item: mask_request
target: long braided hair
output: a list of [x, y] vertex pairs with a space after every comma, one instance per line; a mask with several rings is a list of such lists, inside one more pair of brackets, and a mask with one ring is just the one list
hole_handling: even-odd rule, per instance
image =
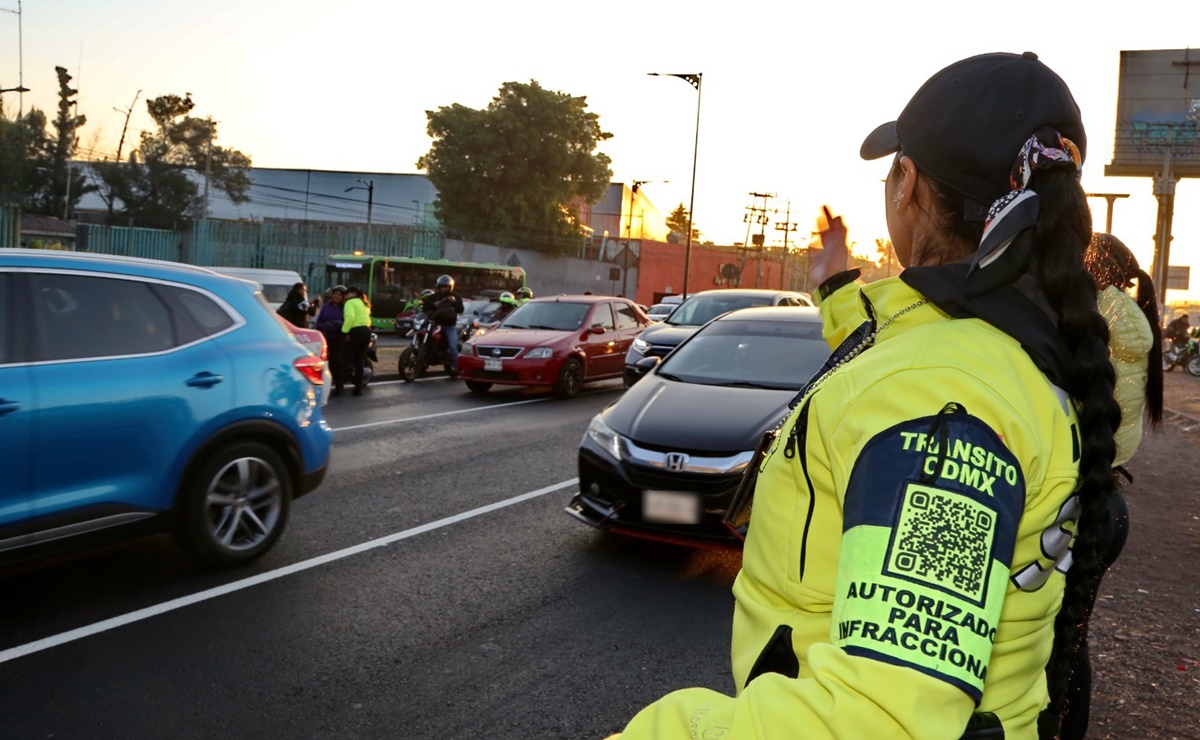
[[[1043, 738], [1056, 738], [1067, 707], [1067, 688], [1087, 632], [1089, 615], [1104, 566], [1100, 558], [1109, 536], [1109, 500], [1116, 492], [1111, 470], [1116, 451], [1114, 436], [1120, 420], [1120, 408], [1114, 397], [1115, 371], [1110, 361], [1108, 327], [1097, 306], [1097, 285], [1085, 266], [1085, 253], [1091, 238], [1091, 219], [1084, 192], [1073, 166], [1054, 166], [1036, 171], [1028, 187], [1039, 195], [1040, 209], [1034, 232], [1035, 248], [1029, 272], [1035, 279], [1040, 297], [1053, 313], [1067, 358], [1065, 389], [1075, 403], [1081, 431], [1081, 454], [1077, 490], [1081, 509], [1072, 550], [1072, 563], [1063, 600], [1055, 625], [1054, 644], [1046, 672], [1050, 703], [1039, 719], [1039, 735]], [[928, 177], [925, 182], [933, 201], [925, 209], [938, 225], [925, 248], [947, 262], [968, 257], [979, 243], [984, 223], [964, 219], [964, 197]]]
[[1035, 267], [1041, 292], [1057, 316], [1060, 335], [1069, 354], [1065, 389], [1075, 402], [1081, 430], [1081, 456], [1077, 491], [1080, 501], [1080, 515], [1073, 544], [1071, 572], [1055, 626], [1054, 648], [1046, 670], [1050, 704], [1039, 720], [1039, 733], [1043, 738], [1056, 737], [1067, 706], [1067, 686], [1087, 632], [1090, 612], [1104, 566], [1100, 557], [1107, 544], [1109, 525], [1109, 500], [1116, 491], [1111, 469], [1116, 452], [1114, 434], [1120, 423], [1120, 409], [1114, 397], [1115, 372], [1109, 357], [1107, 324], [1097, 310], [1097, 285], [1085, 266], [1084, 256], [1091, 237], [1091, 221], [1084, 194], [1073, 171], [1058, 167], [1038, 174], [1031, 185], [1043, 203], [1034, 235], [1038, 245]]

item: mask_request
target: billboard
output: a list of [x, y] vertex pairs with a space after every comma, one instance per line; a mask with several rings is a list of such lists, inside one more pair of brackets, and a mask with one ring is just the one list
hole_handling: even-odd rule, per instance
[[1121, 51], [1113, 160], [1105, 168], [1105, 176], [1155, 177], [1168, 165], [1172, 177], [1200, 177], [1200, 51], [1182, 50]]

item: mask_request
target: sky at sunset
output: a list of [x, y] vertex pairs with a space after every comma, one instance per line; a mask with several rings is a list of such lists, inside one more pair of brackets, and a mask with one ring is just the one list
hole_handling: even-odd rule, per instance
[[[948, 63], [980, 52], [1033, 50], [1069, 83], [1079, 103], [1090, 136], [1083, 181], [1087, 191], [1131, 194], [1116, 204], [1113, 229], [1150, 268], [1156, 207], [1150, 178], [1105, 178], [1102, 171], [1112, 152], [1120, 50], [1200, 47], [1195, 0], [1167, 0], [1142, 13], [1137, 5], [1099, 0], [1051, 4], [934, 2], [798, 2], [689, 3], [647, 0], [637, 3], [574, 3], [542, 0], [418, 2], [215, 0], [192, 4], [162, 0], [21, 0], [21, 15], [0, 11], [0, 88], [17, 87], [23, 61], [24, 103], [53, 113], [56, 103], [55, 65], [67, 66], [79, 91], [79, 110], [89, 118], [80, 140], [93, 159], [113, 155], [127, 109], [140, 90], [130, 136], [151, 125], [143, 102], [154, 95], [190, 92], [198, 105], [192, 114], [219, 120], [219, 141], [251, 155], [255, 166], [369, 172], [418, 173], [415, 162], [429, 148], [424, 111], [455, 103], [484, 108], [504, 82], [536, 80], [546, 88], [584, 97], [612, 137], [599, 148], [611, 157], [614, 181], [647, 180], [643, 191], [664, 213], [689, 200], [698, 94], [686, 81], [646, 73], [703, 73], [694, 217], [705, 238], [724, 244], [745, 241], [750, 192], [774, 194], [767, 243], [778, 243], [789, 199], [796, 237], [806, 241], [823, 202], [843, 214], [860, 253], [874, 252], [874, 238], [885, 237], [882, 184], [887, 162], [862, 162], [857, 154], [862, 138], [878, 124], [894, 118], [923, 80]], [[1192, 291], [1170, 291], [1167, 299], [1200, 298], [1200, 182], [1184, 179], [1177, 189], [1171, 264], [1192, 266]], [[12, 116], [21, 101], [15, 93], [5, 93], [4, 108]], [[1104, 227], [1104, 200], [1093, 200], [1096, 227]], [[0, 10], [17, 10], [17, 0], [0, 0]]]

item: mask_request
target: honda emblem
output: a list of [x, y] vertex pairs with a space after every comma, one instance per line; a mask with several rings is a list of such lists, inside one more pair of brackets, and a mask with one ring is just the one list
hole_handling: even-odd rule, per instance
[[665, 466], [666, 470], [675, 472], [682, 471], [685, 467], [690, 459], [687, 454], [675, 452], [665, 454]]

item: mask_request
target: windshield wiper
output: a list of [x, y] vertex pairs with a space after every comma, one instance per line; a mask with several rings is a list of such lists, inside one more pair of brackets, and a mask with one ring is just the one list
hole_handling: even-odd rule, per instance
[[559, 331], [558, 327], [543, 325], [531, 325], [525, 328], [540, 330], [546, 330]]
[[731, 382], [711, 383], [709, 384], [720, 387], [740, 387], [766, 389], [776, 389], [776, 387], [747, 381], [729, 381]]
[[675, 375], [669, 373], [659, 372], [658, 371], [657, 375], [662, 378], [673, 381], [679, 382], [683, 382], [681, 378]]

